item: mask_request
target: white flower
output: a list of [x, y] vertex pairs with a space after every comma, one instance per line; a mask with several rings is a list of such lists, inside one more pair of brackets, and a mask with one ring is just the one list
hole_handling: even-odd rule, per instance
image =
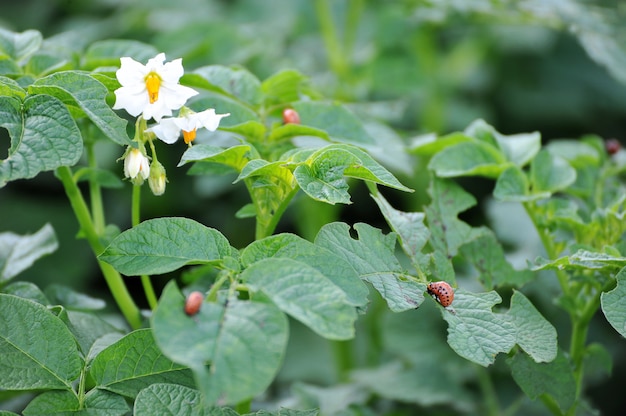
[[130, 178], [134, 184], [139, 185], [146, 179], [149, 177], [150, 171], [150, 164], [146, 155], [138, 149], [131, 148], [127, 153], [124, 159], [124, 173], [125, 177]]
[[184, 73], [181, 58], [164, 64], [165, 54], [161, 53], [155, 57], [151, 59], [144, 65], [129, 57], [122, 57], [120, 69], [116, 73], [117, 78], [122, 86], [115, 91], [116, 101], [112, 109], [124, 109], [130, 114], [135, 117], [142, 113], [144, 119], [148, 120], [152, 118], [158, 122], [164, 116], [170, 116], [173, 110], [178, 109], [184, 105], [188, 99], [199, 93], [190, 88], [177, 83]]
[[214, 109], [211, 109], [196, 113], [186, 108], [182, 108], [180, 113], [180, 117], [162, 119], [160, 123], [146, 130], [152, 132], [160, 139], [166, 143], [171, 144], [175, 142], [179, 137], [182, 130], [183, 138], [186, 144], [190, 144], [195, 138], [197, 129], [203, 127], [210, 131], [216, 131], [222, 118], [230, 115], [229, 113], [223, 114], [216, 114]]

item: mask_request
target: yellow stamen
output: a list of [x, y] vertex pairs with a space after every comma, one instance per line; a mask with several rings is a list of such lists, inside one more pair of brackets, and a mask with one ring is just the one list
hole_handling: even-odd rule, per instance
[[158, 94], [161, 82], [161, 78], [154, 72], [152, 72], [147, 75], [145, 79], [146, 87], [148, 92], [149, 98], [151, 104], [158, 100]]
[[193, 130], [189, 131], [187, 131], [183, 130], [183, 139], [186, 144], [188, 144], [195, 140], [196, 136], [196, 129], [194, 128]]

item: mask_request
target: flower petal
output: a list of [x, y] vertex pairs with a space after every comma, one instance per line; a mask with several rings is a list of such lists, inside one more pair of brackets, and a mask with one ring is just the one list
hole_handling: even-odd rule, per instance
[[169, 118], [165, 119], [161, 119], [160, 123], [146, 130], [153, 132], [159, 139], [168, 144], [172, 144], [177, 141], [180, 135], [180, 129], [177, 124], [174, 118]]
[[210, 131], [215, 131], [219, 126], [221, 119], [230, 115], [230, 113], [220, 114], [216, 114], [214, 109], [209, 109], [196, 114], [195, 115], [202, 125], [205, 128]]
[[128, 86], [139, 83], [142, 83], [144, 78], [148, 72], [143, 64], [140, 63], [129, 57], [121, 57], [120, 60], [121, 64], [120, 68], [116, 72], [116, 76], [118, 80], [122, 86]]
[[182, 65], [182, 60], [183, 59], [179, 58], [164, 64], [162, 68], [160, 69], [159, 74], [165, 82], [169, 82], [175, 84], [177, 84], [184, 73], [184, 69]]

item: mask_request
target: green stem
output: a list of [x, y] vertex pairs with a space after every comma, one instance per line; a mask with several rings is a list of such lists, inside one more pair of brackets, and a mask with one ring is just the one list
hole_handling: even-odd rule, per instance
[[349, 341], [331, 341], [333, 351], [335, 360], [335, 367], [337, 371], [338, 381], [342, 383], [349, 381], [349, 371], [355, 367], [353, 349], [354, 345], [352, 341], [348, 340]]
[[502, 414], [496, 393], [491, 379], [486, 369], [485, 368], [476, 366], [478, 378], [479, 385], [482, 393], [485, 415], [497, 416]]
[[540, 398], [545, 407], [553, 414], [557, 416], [562, 416], [564, 415], [555, 399], [550, 396], [546, 394], [541, 394]]
[[211, 287], [211, 288], [206, 297], [207, 301], [211, 302], [215, 302], [217, 299], [217, 293], [221, 287], [229, 277], [229, 273], [223, 273], [218, 279]]
[[86, 374], [86, 370], [83, 366], [79, 380], [78, 390], [77, 395], [79, 403], [79, 409], [84, 409], [85, 393]]
[[[104, 249], [91, 219], [89, 210], [75, 181], [69, 167], [64, 166], [57, 169], [57, 174], [62, 183], [80, 227], [86, 238], [93, 252], [97, 257]], [[101, 270], [113, 297], [124, 316], [133, 329], [141, 328], [141, 316], [139, 308], [136, 306], [125, 285], [121, 276], [113, 267], [108, 264], [98, 260], [98, 264]]]
[[256, 210], [256, 220], [255, 239], [259, 240], [268, 236], [272, 235], [278, 223], [288, 206], [290, 202], [297, 193], [299, 189], [297, 186], [288, 194], [284, 198], [278, 207], [267, 220], [261, 214], [263, 207], [262, 208], [256, 199], [255, 200], [251, 181], [245, 180], [248, 191], [254, 203]]
[[[340, 81], [345, 81], [346, 75], [348, 72], [348, 64], [346, 52], [343, 48], [338, 36], [333, 18], [329, 0], [316, 0], [315, 4], [316, 8], [316, 13], [320, 27], [321, 35], [327, 51], [329, 65], [331, 69], [337, 76]], [[343, 86], [343, 82], [339, 82], [339, 86]]]
[[[141, 190], [141, 185], [133, 185], [131, 212], [131, 220], [133, 228], [140, 223], [140, 212]], [[149, 275], [142, 275], [140, 277], [143, 289], [150, 309], [154, 310], [158, 303], [157, 297], [150, 279]]]
[[[99, 182], [94, 179], [90, 179], [89, 182], [90, 197], [91, 203], [91, 211], [95, 230], [98, 234], [102, 234], [104, 232], [106, 223], [104, 213], [101, 189]], [[95, 145], [95, 141], [88, 141], [85, 146], [89, 165], [93, 169], [97, 169], [97, 161], [94, 149]]]

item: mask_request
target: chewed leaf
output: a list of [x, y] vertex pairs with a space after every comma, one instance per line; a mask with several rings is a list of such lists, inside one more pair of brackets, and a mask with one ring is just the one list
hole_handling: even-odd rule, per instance
[[515, 344], [516, 340], [516, 329], [506, 316], [495, 313], [491, 310], [494, 305], [501, 302], [501, 298], [495, 291], [479, 294], [474, 294], [458, 289], [455, 293], [455, 298], [452, 306], [454, 311], [442, 308], [443, 317], [448, 323], [448, 344], [461, 356], [471, 361], [486, 367], [494, 362], [497, 353], [508, 353]]
[[350, 226], [344, 223], [330, 223], [321, 228], [315, 240], [315, 244], [325, 247], [348, 262], [362, 279], [369, 282], [383, 297], [392, 311], [398, 312], [416, 308], [423, 302], [426, 285], [415, 280], [404, 272], [394, 253], [396, 237], [394, 233], [383, 235], [381, 231], [364, 223], [355, 224], [354, 227], [358, 234], [358, 239], [352, 238], [350, 234]]
[[555, 359], [557, 352], [557, 333], [555, 328], [541, 314], [527, 298], [520, 291], [514, 291], [511, 301], [511, 306], [507, 315], [510, 317], [517, 330], [516, 343], [537, 362], [549, 362]]

